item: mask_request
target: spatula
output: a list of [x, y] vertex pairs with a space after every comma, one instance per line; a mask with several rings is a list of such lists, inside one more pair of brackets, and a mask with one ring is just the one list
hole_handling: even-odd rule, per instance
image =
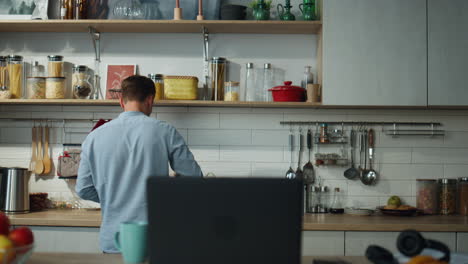
[[29, 171], [33, 172], [35, 169], [37, 149], [35, 148], [37, 147], [36, 142], [36, 129], [35, 124], [32, 129], [32, 144], [31, 148], [32, 152], [31, 158], [29, 166]]
[[43, 161], [44, 169], [43, 174], [49, 174], [51, 170], [51, 159], [49, 155], [49, 127], [47, 124], [45, 128], [44, 149], [44, 156]]

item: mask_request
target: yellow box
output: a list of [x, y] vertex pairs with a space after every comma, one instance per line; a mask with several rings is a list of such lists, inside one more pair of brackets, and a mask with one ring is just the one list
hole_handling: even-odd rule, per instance
[[164, 96], [166, 100], [196, 100], [198, 95], [198, 78], [191, 76], [164, 76]]

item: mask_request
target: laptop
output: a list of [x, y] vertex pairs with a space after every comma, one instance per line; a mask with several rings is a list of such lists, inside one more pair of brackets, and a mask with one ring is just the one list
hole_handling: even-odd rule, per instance
[[301, 181], [284, 179], [194, 178], [173, 178], [153, 177], [148, 180], [147, 190], [148, 206], [148, 245], [150, 264], [268, 264], [299, 264], [301, 256], [302, 205], [303, 185]]

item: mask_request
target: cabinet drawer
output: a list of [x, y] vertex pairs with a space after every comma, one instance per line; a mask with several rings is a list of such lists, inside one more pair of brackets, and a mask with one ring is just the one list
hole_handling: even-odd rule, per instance
[[344, 256], [344, 232], [340, 231], [303, 231], [302, 234], [302, 256]]

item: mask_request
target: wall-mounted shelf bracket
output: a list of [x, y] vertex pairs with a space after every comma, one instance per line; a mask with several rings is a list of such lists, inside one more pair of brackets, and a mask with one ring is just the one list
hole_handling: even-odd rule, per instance
[[88, 27], [95, 53], [95, 57], [94, 82], [94, 93], [91, 98], [96, 100], [102, 98], [103, 98], [102, 92], [100, 88], [100, 49], [101, 51], [100, 45], [100, 41], [101, 33], [94, 28], [90, 26], [91, 27]]

